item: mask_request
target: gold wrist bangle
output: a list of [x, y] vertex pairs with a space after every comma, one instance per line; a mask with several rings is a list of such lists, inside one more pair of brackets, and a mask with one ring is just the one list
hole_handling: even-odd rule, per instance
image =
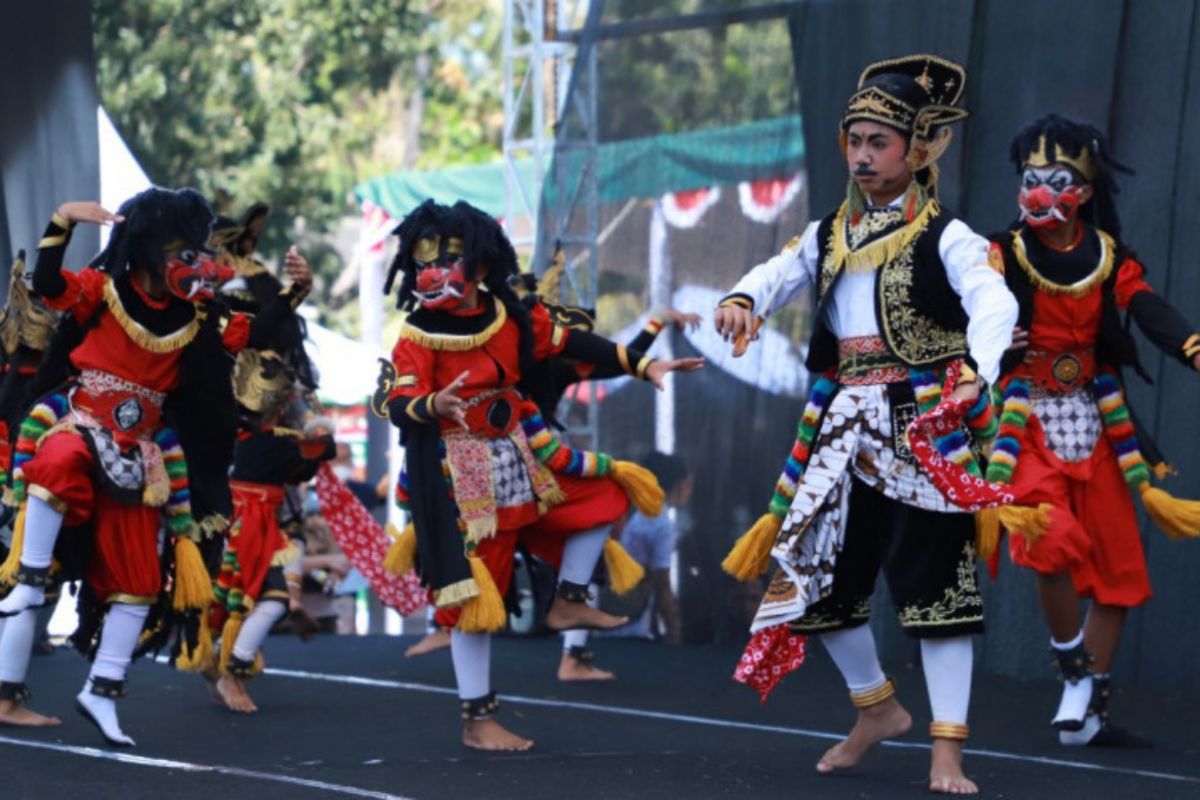
[[64, 245], [67, 241], [67, 233], [55, 234], [57, 235], [43, 237], [38, 243], [37, 250], [46, 249]]
[[639, 361], [635, 369], [636, 377], [640, 380], [645, 380], [645, 375], [646, 371], [653, 360], [650, 356], [644, 356]]
[[753, 302], [745, 297], [728, 297], [720, 302], [718, 307], [736, 306], [748, 310], [753, 310]]
[[965, 724], [933, 721], [930, 725], [929, 730], [930, 737], [934, 739], [942, 739], [958, 741], [965, 741], [969, 735], [969, 726]]
[[51, 223], [67, 231], [71, 230], [75, 224], [74, 222], [66, 219], [56, 211], [52, 214]]
[[962, 366], [961, 371], [955, 383], [956, 388], [961, 385], [975, 383], [979, 382], [979, 377], [975, 370], [965, 363]]
[[854, 706], [861, 709], [870, 707], [881, 703], [894, 696], [895, 692], [895, 681], [889, 677], [881, 686], [862, 692], [850, 692], [850, 698]]
[[627, 349], [623, 344], [617, 344], [617, 357], [623, 372], [627, 374], [634, 374], [634, 370], [630, 366]]

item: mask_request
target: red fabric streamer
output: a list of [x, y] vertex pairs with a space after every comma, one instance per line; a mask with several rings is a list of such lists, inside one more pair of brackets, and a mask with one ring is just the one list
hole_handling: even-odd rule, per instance
[[801, 666], [805, 659], [805, 635], [791, 633], [787, 624], [779, 624], [759, 631], [753, 635], [742, 656], [733, 676], [735, 681], [749, 686], [759, 693], [762, 703], [766, 702], [768, 695], [785, 676]]
[[946, 388], [941, 401], [931, 410], [919, 416], [909, 425], [907, 434], [910, 450], [934, 485], [950, 503], [964, 510], [973, 511], [1015, 504], [1017, 497], [1010, 485], [992, 483], [981, 477], [973, 475], [960, 465], [943, 456], [936, 446], [936, 439], [962, 429], [964, 418], [975, 401], [951, 400], [948, 395], [959, 375], [961, 363], [957, 362], [947, 370]]
[[403, 576], [392, 575], [382, 565], [392, 540], [357, 498], [333, 472], [327, 461], [318, 470], [315, 484], [323, 515], [335, 539], [348, 559], [366, 578], [383, 603], [405, 616], [422, 608], [427, 603], [427, 593], [413, 570]]

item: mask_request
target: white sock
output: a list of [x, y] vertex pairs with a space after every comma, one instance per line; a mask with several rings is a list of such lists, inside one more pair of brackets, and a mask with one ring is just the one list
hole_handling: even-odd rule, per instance
[[959, 636], [945, 639], [922, 639], [920, 643], [925, 680], [930, 703], [933, 721], [966, 724], [970, 697], [973, 662], [973, 649], [970, 636]]
[[[1075, 683], [1064, 681], [1060, 704], [1052, 721], [1052, 725], [1063, 722], [1084, 722], [1091, 699], [1093, 684], [1092, 677], [1089, 675]], [[1071, 641], [1064, 643], [1051, 640], [1052, 647], [1058, 651], [1068, 651], [1082, 644], [1084, 640], [1084, 635], [1082, 630]]]
[[[37, 569], [48, 568], [52, 563], [53, 551], [62, 522], [63, 514], [53, 508], [50, 504], [38, 497], [30, 495], [26, 502], [24, 543], [19, 562], [24, 566]], [[18, 583], [0, 603], [0, 614], [9, 615], [42, 604], [44, 600], [44, 588]]]
[[490, 633], [464, 633], [454, 629], [451, 633], [451, 655], [460, 699], [469, 700], [482, 697], [490, 693]]
[[286, 604], [278, 600], [271, 599], [258, 602], [244, 621], [232, 649], [232, 655], [243, 661], [252, 662], [271, 630], [287, 612]]
[[864, 624], [853, 628], [820, 634], [820, 639], [845, 680], [847, 687], [851, 692], [859, 693], [875, 689], [883, 685], [887, 679], [882, 670], [877, 653], [875, 641], [868, 625]]
[[1068, 746], [1086, 746], [1101, 731], [1102, 724], [1098, 715], [1090, 714], [1085, 718], [1084, 727], [1077, 731], [1059, 731], [1059, 740], [1061, 745]]
[[87, 712], [100, 728], [105, 737], [112, 742], [131, 746], [136, 743], [121, 730], [114, 699], [98, 696], [91, 692], [93, 678], [100, 677], [124, 682], [126, 673], [149, 610], [149, 606], [114, 603], [110, 608], [102, 629], [100, 642], [88, 680], [83, 690], [77, 697], [77, 701]]
[[595, 568], [603, 552], [603, 548], [611, 527], [607, 525], [570, 536], [566, 540], [559, 575], [559, 581], [586, 585], [591, 582]]
[[31, 655], [32, 647], [37, 627], [37, 611], [28, 609], [15, 616], [3, 620], [3, 626], [0, 630], [0, 682], [20, 684], [25, 682]]

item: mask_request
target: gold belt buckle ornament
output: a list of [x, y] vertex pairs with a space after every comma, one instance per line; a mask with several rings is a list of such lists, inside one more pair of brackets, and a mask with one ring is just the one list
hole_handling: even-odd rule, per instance
[[1077, 380], [1082, 370], [1082, 364], [1078, 357], [1070, 353], [1064, 353], [1056, 358], [1052, 365], [1051, 371], [1054, 378], [1064, 385], [1071, 385]]

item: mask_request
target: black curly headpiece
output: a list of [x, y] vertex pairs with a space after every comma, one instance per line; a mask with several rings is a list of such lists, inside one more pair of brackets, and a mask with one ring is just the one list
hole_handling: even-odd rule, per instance
[[418, 240], [435, 236], [460, 238], [463, 243], [463, 256], [467, 279], [476, 279], [482, 265], [486, 271], [480, 282], [498, 297], [512, 293], [509, 279], [519, 273], [517, 257], [511, 243], [495, 218], [464, 201], [448, 206], [429, 199], [408, 214], [393, 232], [399, 239], [399, 248], [389, 270], [384, 292], [390, 293], [397, 273], [402, 275], [397, 304], [400, 309], [412, 308], [415, 304], [413, 290], [416, 280], [417, 266], [412, 254], [413, 247]]
[[1115, 203], [1115, 196], [1119, 191], [1113, 174], [1118, 172], [1133, 175], [1133, 170], [1113, 158], [1109, 151], [1106, 136], [1093, 125], [1054, 114], [1048, 114], [1029, 123], [1016, 134], [1010, 146], [1010, 158], [1019, 175], [1032, 154], [1041, 146], [1051, 162], [1059, 149], [1072, 157], [1085, 154], [1095, 174], [1081, 176], [1090, 181], [1093, 191], [1092, 200], [1080, 207], [1080, 218], [1120, 239], [1120, 222]]
[[207, 244], [215, 217], [205, 198], [193, 189], [172, 190], [152, 186], [122, 203], [117, 213], [124, 217], [124, 221], [115, 225], [105, 248], [92, 260], [91, 265], [116, 277], [124, 273], [129, 268], [152, 271], [162, 264], [164, 246], [173, 239], [180, 239], [197, 250], [204, 248]]

